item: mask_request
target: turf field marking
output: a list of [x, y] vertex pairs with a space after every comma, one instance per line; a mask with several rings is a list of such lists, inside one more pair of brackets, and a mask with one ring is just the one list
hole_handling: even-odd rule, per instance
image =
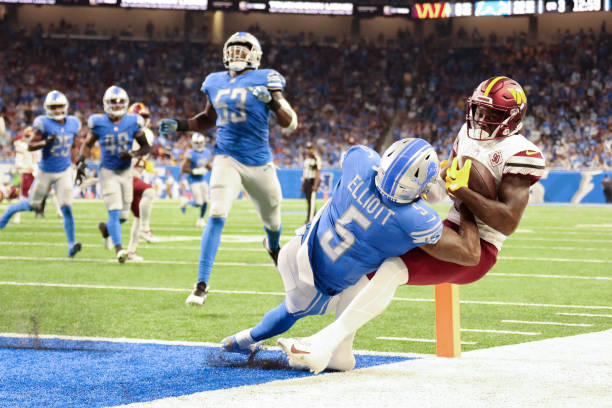
[[612, 318], [612, 315], [602, 314], [598, 314], [578, 313], [568, 313], [558, 312], [555, 314], [560, 315], [571, 316], [590, 317], [601, 317]]
[[591, 263], [612, 263], [612, 260], [603, 260], [587, 259], [583, 259], [551, 258], [526, 257], [510, 256], [501, 256], [497, 259], [504, 260], [508, 260], [531, 261], [554, 262], [568, 262]]
[[611, 250], [608, 248], [603, 248], [577, 247], [550, 246], [533, 246], [511, 245], [504, 245], [503, 249], [504, 248], [519, 249], [526, 249], [549, 250], [572, 251], [597, 251], [608, 252]]
[[608, 239], [581, 239], [559, 238], [527, 237], [522, 238], [513, 235], [509, 238], [507, 242], [516, 241], [541, 241], [564, 242], [595, 242], [608, 243], [611, 241]]
[[487, 276], [493, 276], [516, 277], [541, 278], [562, 279], [572, 279], [595, 280], [612, 280], [612, 277], [594, 276], [585, 276], [563, 275], [539, 274], [533, 274], [525, 273], [527, 274], [515, 273], [500, 273], [492, 272], [487, 274]]
[[[174, 345], [180, 346], [207, 347], [219, 347], [220, 343], [171, 340], [151, 339], [125, 338], [94, 337], [62, 335], [56, 334], [38, 334], [35, 336], [29, 333], [6, 333], [0, 332], [0, 337], [31, 339], [39, 338], [44, 339], [57, 339], [64, 340], [104, 342], [122, 343], [143, 344]], [[362, 350], [353, 350], [354, 354], [379, 356], [424, 357], [431, 358], [432, 356], [428, 354], [411, 353], [401, 352], [389, 352]], [[280, 347], [275, 346], [263, 345], [262, 348], [269, 350], [280, 350]]]
[[[115, 258], [70, 258], [66, 257], [64, 258], [50, 257], [31, 257], [9, 256], [0, 256], [0, 259], [7, 260], [34, 261], [49, 261], [72, 262], [90, 262], [113, 263], [118, 263]], [[127, 262], [131, 264], [164, 264], [187, 265], [198, 265], [198, 262], [178, 261], [149, 260], [145, 260], [138, 262]], [[215, 262], [215, 265], [221, 266], [254, 267], [252, 266], [263, 267], [268, 267], [275, 268], [271, 263], [251, 263], [229, 262]]]
[[459, 330], [466, 332], [477, 332], [488, 333], [509, 334], [513, 334], [531, 336], [541, 335], [541, 333], [539, 332], [532, 332], [512, 331], [504, 330], [482, 329], [472, 329], [462, 328]]
[[[36, 286], [55, 287], [78, 288], [108, 289], [115, 290], [135, 290], [150, 291], [173, 292], [189, 292], [193, 288], [187, 288], [183, 289], [177, 288], [165, 288], [143, 287], [98, 285], [78, 284], [54, 283], [28, 282], [22, 282], [0, 281], [0, 285], [9, 286]], [[491, 305], [512, 306], [554, 308], [574, 308], [579, 309], [608, 310], [612, 310], [612, 306], [584, 305], [569, 305], [547, 304], [542, 304], [515, 302], [487, 301], [480, 301], [460, 300], [460, 303], [467, 304], [478, 304]], [[239, 290], [216, 290], [212, 289], [210, 293], [233, 294], [262, 295], [281, 296], [285, 296], [285, 292], [266, 292]], [[394, 297], [393, 300], [398, 301], [421, 302], [435, 302], [435, 299], [415, 298], [404, 298]]]
[[[436, 343], [436, 339], [422, 339], [416, 338], [396, 337], [392, 337], [380, 336], [375, 338], [378, 340], [385, 340], [398, 341], [413, 342], [417, 342]], [[474, 345], [478, 342], [461, 341], [461, 344], [466, 345]]]
[[574, 228], [612, 228], [612, 224], [578, 224], [574, 226], [576, 227]]
[[[0, 245], [9, 246], [41, 246], [64, 247], [68, 245], [66, 243], [46, 242], [26, 242], [0, 241]], [[200, 246], [167, 246], [152, 244], [153, 245], [142, 244], [138, 247], [149, 249], [180, 250], [189, 250], [200, 251]], [[228, 247], [220, 247], [219, 251], [230, 251], [253, 252], [260, 252], [264, 253], [264, 249], [262, 247], [258, 248]], [[83, 247], [101, 247], [100, 243], [93, 244], [84, 242]]]
[[574, 323], [552, 322], [531, 321], [513, 320], [501, 320], [502, 323], [513, 323], [524, 324], [547, 325], [564, 326], [585, 327], [591, 327], [594, 325], [592, 324]]

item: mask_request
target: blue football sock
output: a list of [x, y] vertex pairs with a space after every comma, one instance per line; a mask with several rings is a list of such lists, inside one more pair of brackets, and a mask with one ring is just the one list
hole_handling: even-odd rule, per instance
[[201, 250], [198, 268], [198, 282], [208, 282], [216, 254], [220, 245], [221, 235], [226, 219], [221, 217], [210, 217], [203, 232], [201, 242]]
[[63, 213], [64, 225], [64, 230], [66, 235], [69, 248], [70, 249], [72, 248], [75, 242], [75, 228], [74, 219], [71, 206], [66, 205], [61, 207], [61, 212]]
[[285, 332], [290, 329], [299, 318], [293, 315], [288, 312], [285, 303], [284, 299], [280, 305], [266, 313], [261, 321], [256, 326], [252, 328], [250, 334], [254, 341], [258, 341], [270, 338]]
[[279, 249], [279, 244], [281, 232], [282, 228], [281, 227], [276, 231], [271, 231], [264, 227], [265, 232], [266, 230], [267, 236], [268, 248], [272, 250]]
[[121, 245], [121, 231], [120, 216], [121, 210], [109, 210], [108, 213], [107, 229], [114, 245]]
[[8, 223], [10, 219], [15, 213], [25, 211], [29, 211], [33, 210], [29, 203], [30, 202], [26, 199], [20, 202], [9, 206], [5, 212], [0, 219], [0, 229], [5, 228]]
[[200, 208], [200, 218], [204, 218], [205, 213], [207, 208], [207, 204], [206, 202], [202, 204]]

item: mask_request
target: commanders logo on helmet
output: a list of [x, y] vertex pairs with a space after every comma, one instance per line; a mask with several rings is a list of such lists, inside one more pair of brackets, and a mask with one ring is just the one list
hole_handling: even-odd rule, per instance
[[486, 140], [508, 137], [519, 132], [523, 126], [522, 122], [525, 116], [527, 107], [527, 98], [524, 91], [518, 82], [505, 76], [498, 76], [483, 81], [474, 91], [472, 95], [467, 101], [467, 113], [466, 117], [468, 128], [468, 136], [473, 139]]
[[139, 114], [144, 119], [145, 123], [145, 127], [148, 127], [150, 122], [151, 114], [150, 110], [149, 109], [144, 103], [140, 102], [136, 102], [131, 105], [128, 109], [128, 113], [137, 114]]

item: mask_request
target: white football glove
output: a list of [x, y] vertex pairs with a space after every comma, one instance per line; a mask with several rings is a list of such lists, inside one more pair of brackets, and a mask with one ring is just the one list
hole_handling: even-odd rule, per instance
[[194, 175], [202, 175], [206, 174], [207, 170], [206, 167], [200, 167], [193, 169], [191, 173]]

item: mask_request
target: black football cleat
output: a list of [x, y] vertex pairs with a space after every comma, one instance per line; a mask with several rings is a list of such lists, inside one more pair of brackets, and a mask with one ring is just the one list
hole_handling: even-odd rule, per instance
[[274, 250], [270, 249], [268, 245], [267, 237], [264, 237], [263, 244], [264, 247], [267, 252], [272, 259], [276, 267], [277, 265], [278, 267], [278, 256], [280, 251], [280, 247]]
[[73, 258], [77, 253], [81, 251], [82, 247], [82, 245], [80, 242], [76, 242], [69, 250], [68, 255], [71, 258]]

